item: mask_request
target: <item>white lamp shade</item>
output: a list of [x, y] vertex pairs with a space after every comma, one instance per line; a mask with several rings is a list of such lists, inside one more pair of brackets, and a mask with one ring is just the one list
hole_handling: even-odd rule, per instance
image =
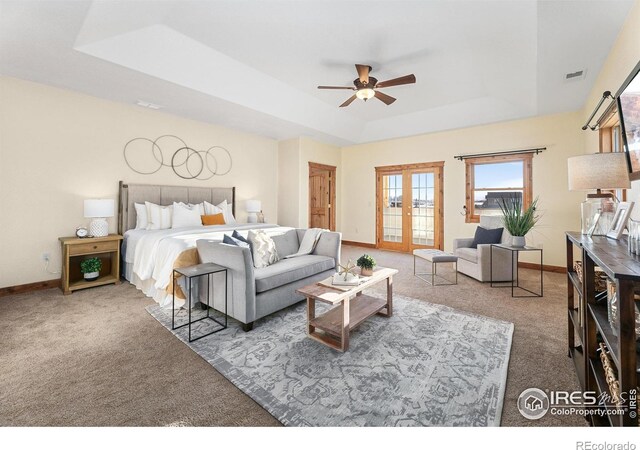
[[100, 218], [113, 217], [114, 215], [115, 203], [113, 199], [90, 199], [88, 200], [84, 200], [84, 217], [89, 218]]
[[247, 212], [252, 213], [257, 213], [261, 211], [261, 201], [259, 200], [247, 200], [246, 203], [246, 208]]
[[572, 157], [568, 159], [568, 170], [569, 190], [574, 191], [578, 191], [602, 189], [617, 189], [630, 188], [630, 184], [626, 154], [621, 152], [614, 153], [603, 153], [589, 154]]

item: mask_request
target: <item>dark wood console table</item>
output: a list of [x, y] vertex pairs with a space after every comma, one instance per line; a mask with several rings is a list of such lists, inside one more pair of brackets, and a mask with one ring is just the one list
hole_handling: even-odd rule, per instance
[[[636, 348], [634, 289], [640, 285], [640, 256], [628, 254], [626, 236], [619, 240], [610, 239], [605, 236], [596, 236], [590, 237], [577, 232], [566, 232], [567, 256], [568, 335], [569, 355], [573, 359], [578, 378], [583, 391], [594, 391], [598, 394], [610, 395], [609, 387], [605, 379], [605, 373], [598, 352], [600, 342], [604, 342], [610, 352], [610, 356], [616, 370], [621, 393], [627, 397], [621, 408], [611, 405], [602, 405], [593, 408], [616, 408], [620, 414], [599, 416], [595, 414], [589, 415], [593, 425], [638, 426], [638, 406], [632, 395], [637, 395], [640, 369], [638, 354]], [[596, 302], [596, 266], [600, 268], [617, 287], [619, 324], [614, 331], [609, 322], [606, 302]], [[580, 252], [576, 259], [582, 262], [582, 282], [574, 268], [574, 249]]]

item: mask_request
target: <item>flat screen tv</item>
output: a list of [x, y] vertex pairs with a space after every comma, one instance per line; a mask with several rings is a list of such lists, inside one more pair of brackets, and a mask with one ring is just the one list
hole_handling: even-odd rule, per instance
[[626, 152], [631, 181], [640, 179], [640, 74], [640, 62], [639, 62], [621, 87], [616, 95], [621, 127], [622, 140], [624, 148]]

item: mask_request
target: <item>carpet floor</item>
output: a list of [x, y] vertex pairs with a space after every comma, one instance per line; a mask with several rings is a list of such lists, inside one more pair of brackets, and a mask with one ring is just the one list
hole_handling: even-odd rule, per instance
[[[175, 337], [145, 311], [145, 307], [153, 302], [127, 283], [120, 285], [95, 288], [64, 296], [56, 289], [0, 298], [0, 426], [276, 426], [281, 424]], [[510, 298], [510, 289], [494, 289], [461, 275], [458, 286], [431, 287], [413, 276], [413, 259], [411, 255], [343, 246], [343, 259], [355, 259], [365, 251], [375, 257], [379, 265], [400, 269], [394, 281], [395, 293], [514, 323], [515, 327], [502, 418], [502, 426], [583, 426], [587, 423], [578, 416], [547, 416], [535, 422], [522, 417], [516, 407], [516, 399], [524, 389], [531, 387], [555, 390], [575, 390], [579, 388], [566, 348], [566, 278], [563, 274], [545, 273], [545, 297], [532, 299]], [[522, 270], [524, 281], [531, 281], [538, 273]]]

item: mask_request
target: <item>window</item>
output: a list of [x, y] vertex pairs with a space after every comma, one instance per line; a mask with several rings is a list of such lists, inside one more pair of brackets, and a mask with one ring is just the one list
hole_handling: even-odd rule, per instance
[[496, 215], [501, 213], [500, 204], [502, 200], [517, 198], [522, 199], [525, 208], [530, 205], [532, 197], [531, 166], [532, 162], [532, 154], [524, 154], [522, 155], [512, 155], [471, 158], [466, 159], [466, 222], [479, 222], [480, 215]]

